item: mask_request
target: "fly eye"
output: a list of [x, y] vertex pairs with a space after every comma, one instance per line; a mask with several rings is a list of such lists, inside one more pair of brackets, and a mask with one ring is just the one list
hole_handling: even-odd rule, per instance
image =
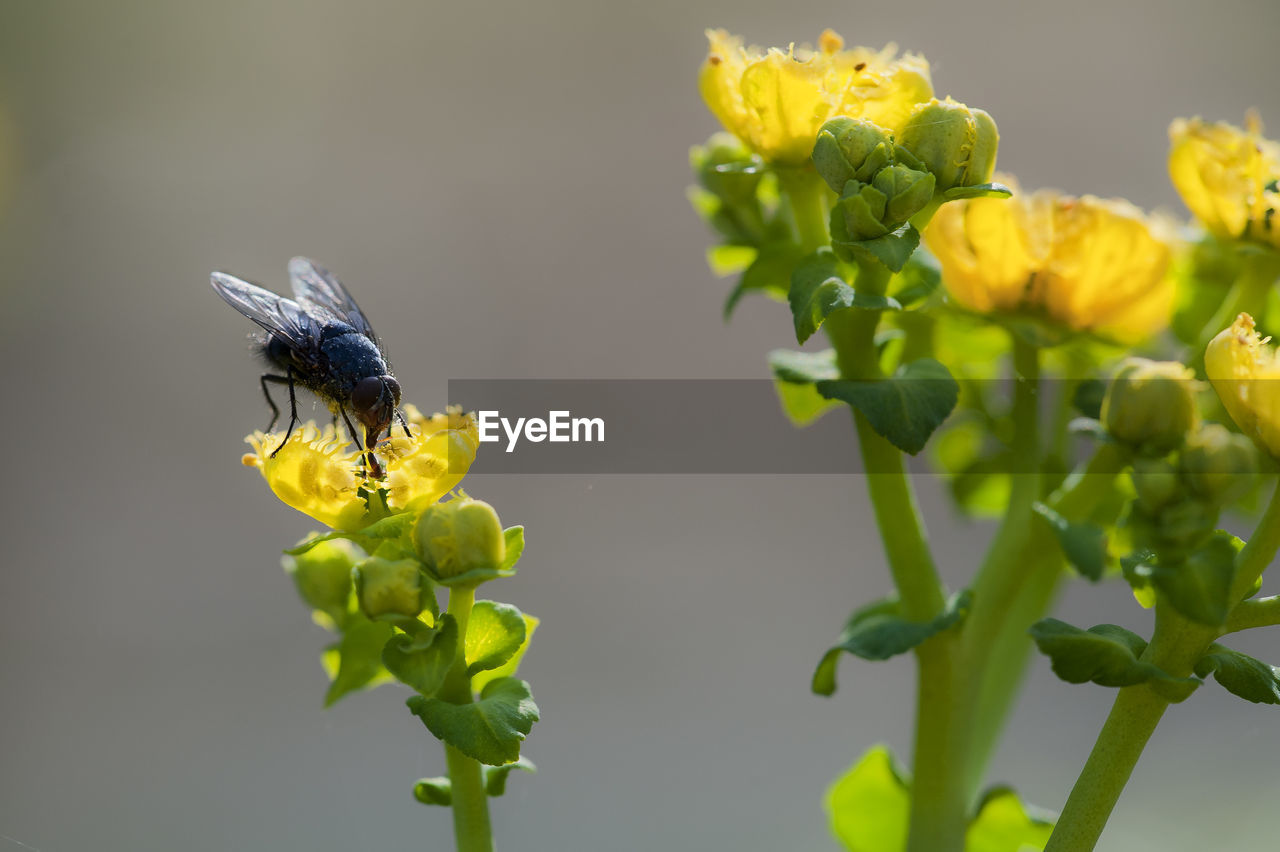
[[379, 378], [367, 377], [356, 383], [351, 392], [351, 407], [358, 412], [369, 411], [378, 404], [382, 393], [382, 384]]
[[391, 392], [395, 405], [398, 406], [401, 398], [401, 388], [397, 380], [393, 377], [387, 376], [382, 379], [383, 383]]

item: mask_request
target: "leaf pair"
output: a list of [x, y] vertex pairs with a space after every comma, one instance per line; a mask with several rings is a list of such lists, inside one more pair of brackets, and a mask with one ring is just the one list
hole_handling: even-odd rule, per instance
[[907, 652], [935, 635], [960, 623], [970, 610], [972, 595], [967, 589], [952, 596], [941, 613], [927, 623], [907, 621], [901, 614], [901, 605], [895, 595], [872, 603], [854, 612], [850, 617], [836, 644], [825, 653], [814, 674], [811, 687], [816, 694], [830, 696], [836, 691], [836, 669], [841, 652], [846, 652], [867, 660], [880, 661]]

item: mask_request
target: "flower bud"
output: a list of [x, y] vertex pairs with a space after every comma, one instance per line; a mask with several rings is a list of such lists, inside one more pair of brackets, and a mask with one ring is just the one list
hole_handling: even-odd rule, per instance
[[1173, 549], [1187, 553], [1203, 543], [1212, 535], [1217, 526], [1219, 514], [1217, 507], [1196, 499], [1186, 499], [1169, 505], [1160, 511], [1155, 530], [1158, 543], [1157, 550]]
[[352, 588], [352, 568], [363, 555], [352, 542], [344, 540], [333, 540], [318, 543], [305, 552], [295, 556], [287, 555], [282, 558], [283, 567], [293, 578], [299, 595], [308, 606], [326, 614], [335, 622], [339, 622], [346, 613]]
[[735, 137], [728, 133], [721, 132], [713, 135], [704, 146], [694, 146], [690, 152], [690, 163], [700, 185], [730, 206], [754, 202], [759, 183], [764, 173], [764, 161], [757, 155], [753, 154]]
[[1180, 467], [1188, 484], [1197, 495], [1217, 505], [1225, 505], [1243, 496], [1253, 485], [1258, 467], [1257, 452], [1249, 439], [1218, 424], [1208, 424], [1189, 437], [1181, 455]]
[[1112, 437], [1148, 455], [1164, 455], [1182, 445], [1188, 433], [1196, 428], [1199, 417], [1193, 393], [1194, 373], [1184, 365], [1174, 362], [1156, 362], [1140, 358], [1128, 358], [1120, 367], [1109, 386], [1102, 405], [1102, 421]]
[[972, 109], [948, 98], [944, 101], [933, 100], [917, 105], [899, 134], [897, 144], [913, 153], [937, 179], [937, 190], [941, 192], [956, 187], [981, 185], [990, 182], [995, 166], [999, 135], [996, 125], [988, 113], [980, 109]]
[[880, 238], [900, 228], [932, 198], [935, 181], [931, 174], [914, 170], [904, 165], [895, 165], [880, 169], [869, 183], [849, 182], [845, 188], [845, 193], [833, 207], [831, 219], [831, 233], [836, 241], [859, 241]]
[[1132, 479], [1137, 495], [1138, 504], [1149, 513], [1154, 513], [1177, 498], [1182, 490], [1182, 483], [1173, 465], [1161, 458], [1139, 457], [1133, 461]]
[[361, 561], [354, 567], [355, 588], [360, 607], [363, 613], [371, 619], [386, 615], [395, 615], [416, 618], [423, 609], [423, 583], [419, 563], [413, 559], [391, 560], [374, 555]]
[[420, 517], [414, 529], [415, 546], [424, 563], [441, 579], [455, 577], [477, 569], [497, 569], [502, 565], [506, 554], [504, 533], [498, 517], [492, 506], [485, 502], [463, 497], [448, 502], [432, 505]]
[[834, 192], [842, 193], [848, 181], [869, 182], [876, 172], [893, 163], [893, 138], [887, 131], [869, 120], [839, 117], [825, 123], [819, 133], [812, 154], [812, 159], [818, 172]]

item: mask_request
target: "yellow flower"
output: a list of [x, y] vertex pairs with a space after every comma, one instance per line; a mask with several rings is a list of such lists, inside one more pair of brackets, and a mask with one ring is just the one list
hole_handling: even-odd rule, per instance
[[[339, 437], [332, 426], [320, 428], [310, 421], [296, 429], [274, 456], [270, 455], [281, 442], [281, 435], [256, 432], [245, 439], [255, 450], [242, 458], [245, 465], [258, 468], [276, 496], [288, 505], [330, 527], [342, 530], [358, 529], [376, 518], [367, 516], [366, 500], [358, 493], [366, 484], [360, 473], [360, 454]], [[461, 481], [475, 456], [479, 442], [475, 420], [458, 409], [425, 418], [412, 406], [405, 407], [413, 437], [406, 437], [396, 428], [397, 436], [380, 443], [376, 451], [386, 469], [386, 479], [372, 484], [386, 490], [388, 507], [394, 511], [439, 500]]]
[[1254, 319], [1248, 313], [1240, 313], [1233, 325], [1216, 335], [1208, 346], [1205, 355], [1205, 370], [1225, 408], [1240, 429], [1274, 457], [1280, 458], [1280, 354], [1256, 331]]
[[966, 308], [980, 312], [1024, 313], [1045, 318], [1076, 331], [1088, 331], [1122, 342], [1135, 342], [1166, 326], [1174, 298], [1174, 283], [1167, 273], [1172, 254], [1165, 224], [1148, 218], [1128, 202], [1086, 196], [1075, 199], [1047, 189], [1023, 195], [1010, 177], [1000, 176], [1000, 181], [1015, 186], [1012, 199], [984, 198], [944, 203], [925, 231], [925, 243], [941, 264], [943, 281], [952, 298]]
[[828, 29], [821, 34], [817, 51], [789, 47], [786, 51], [775, 49], [744, 48], [741, 39], [721, 30], [708, 30], [709, 52], [699, 74], [699, 90], [712, 113], [750, 148], [772, 163], [794, 166], [807, 164], [819, 130], [827, 119], [838, 116], [867, 119], [895, 132], [905, 121], [915, 104], [930, 100], [933, 95], [927, 60], [909, 53], [895, 60], [896, 47], [892, 44], [879, 51], [861, 47], [845, 50], [842, 38]]
[[1171, 179], [1186, 205], [1205, 228], [1218, 237], [1254, 241], [1280, 248], [1280, 222], [1273, 221], [1280, 199], [1275, 182], [1280, 176], [1280, 144], [1262, 137], [1261, 122], [1255, 112], [1247, 116], [1245, 130], [1223, 123], [1205, 123], [1198, 118], [1175, 120], [1170, 128], [1171, 146], [1169, 165]]

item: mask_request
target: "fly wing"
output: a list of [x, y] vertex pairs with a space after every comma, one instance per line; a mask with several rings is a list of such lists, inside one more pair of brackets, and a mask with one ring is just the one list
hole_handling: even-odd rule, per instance
[[294, 301], [235, 277], [221, 272], [212, 272], [211, 284], [217, 293], [235, 309], [270, 333], [283, 340], [294, 350], [302, 352], [311, 350], [320, 337], [321, 323]]
[[377, 344], [379, 343], [371, 325], [353, 298], [341, 282], [323, 267], [306, 257], [293, 257], [289, 264], [289, 273], [293, 292], [302, 306], [315, 305], [331, 313]]

